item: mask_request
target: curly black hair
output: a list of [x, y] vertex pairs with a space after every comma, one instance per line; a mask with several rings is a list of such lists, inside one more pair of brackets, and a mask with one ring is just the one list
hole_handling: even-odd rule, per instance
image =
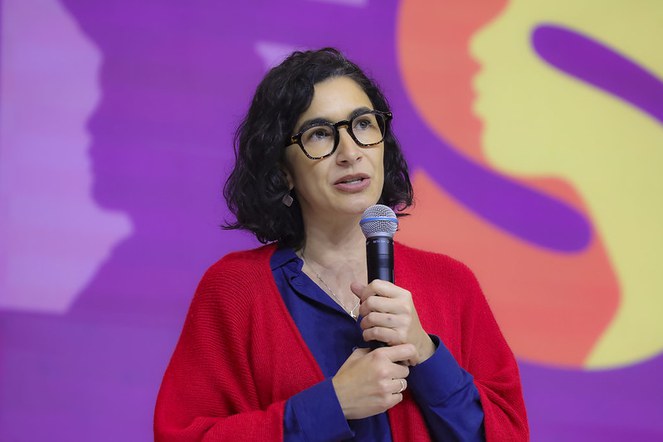
[[[343, 76], [354, 80], [365, 92], [376, 110], [390, 112], [388, 102], [379, 88], [359, 67], [334, 48], [324, 48], [319, 50], [293, 52], [280, 64], [270, 70], [259, 85], [247, 114], [237, 129], [234, 139], [235, 155], [235, 165], [224, 186], [223, 193], [229, 209], [235, 216], [235, 222], [227, 222], [222, 226], [226, 229], [244, 229], [253, 232], [261, 243], [277, 241], [282, 245], [297, 248], [302, 246], [304, 241], [304, 225], [296, 194], [291, 208], [284, 205], [281, 198], [290, 191], [283, 166], [286, 142], [289, 138], [299, 117], [310, 105], [313, 98], [314, 85], [330, 78]], [[408, 168], [399, 144], [388, 123], [384, 141], [384, 183], [379, 203], [389, 206], [398, 213], [411, 205], [413, 200], [413, 190], [409, 177]]]

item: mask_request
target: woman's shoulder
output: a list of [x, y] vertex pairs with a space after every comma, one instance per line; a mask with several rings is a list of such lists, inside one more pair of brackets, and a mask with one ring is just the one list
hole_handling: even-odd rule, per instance
[[263, 264], [268, 265], [271, 256], [276, 249], [276, 244], [272, 243], [252, 249], [234, 251], [230, 252], [222, 257], [216, 262], [210, 266], [209, 270], [216, 271], [227, 268], [237, 268], [241, 269], [246, 268], [255, 268], [255, 266]]
[[277, 246], [273, 244], [269, 244], [254, 249], [237, 251], [230, 252], [211, 265], [204, 274], [201, 280], [201, 286], [210, 285], [230, 285], [234, 287], [244, 286], [249, 283], [263, 282], [269, 276], [270, 268], [270, 259]]
[[395, 247], [395, 276], [397, 282], [413, 292], [419, 292], [434, 291], [439, 296], [446, 296], [457, 301], [472, 302], [484, 297], [478, 280], [474, 273], [467, 265], [456, 259], [444, 254], [418, 249], [398, 243]]
[[448, 276], [451, 273], [474, 278], [473, 272], [466, 264], [448, 255], [436, 252], [428, 251], [416, 248], [397, 242], [394, 243], [395, 252], [395, 262], [401, 264], [406, 268], [420, 271], [431, 268], [437, 271], [435, 273], [442, 273]]

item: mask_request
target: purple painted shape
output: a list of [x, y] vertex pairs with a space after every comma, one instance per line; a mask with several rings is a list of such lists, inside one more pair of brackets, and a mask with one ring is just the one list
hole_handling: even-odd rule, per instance
[[447, 141], [433, 133], [419, 117], [402, 87], [390, 91], [389, 98], [395, 110], [394, 127], [404, 147], [411, 169], [421, 168], [458, 201], [475, 214], [519, 239], [556, 252], [576, 252], [584, 249], [591, 239], [592, 229], [589, 222], [583, 214], [568, 204], [525, 186], [508, 177], [474, 162], [462, 154]]
[[557, 25], [538, 25], [532, 33], [532, 45], [541, 58], [558, 69], [626, 101], [649, 115], [663, 124], [663, 81], [638, 63], [597, 41], [576, 31]]
[[[436, 182], [476, 215], [506, 231], [519, 239], [556, 252], [577, 252], [586, 248], [591, 238], [592, 230], [586, 217], [570, 205], [523, 185], [508, 177], [472, 161], [463, 155], [443, 139], [430, 134], [425, 134], [430, 140], [412, 162], [425, 170], [434, 178]], [[417, 130], [428, 132], [428, 129], [420, 128]], [[423, 124], [418, 120], [417, 125]]]
[[60, 316], [17, 313], [0, 317], [0, 336], [3, 351], [0, 381], [0, 441], [145, 441], [153, 439], [151, 423], [157, 389], [168, 357], [178, 336], [179, 329], [171, 323], [152, 320], [130, 323], [123, 323], [97, 316]]
[[[513, 179], [470, 160], [445, 140], [433, 133], [419, 117], [403, 87], [400, 78], [394, 78], [388, 85], [399, 84], [396, 88], [387, 88], [389, 98], [395, 110], [394, 127], [402, 143], [411, 169], [421, 168], [454, 198], [477, 216], [511, 234], [518, 239], [555, 252], [577, 252], [586, 248], [593, 234], [591, 224], [582, 213], [570, 205], [536, 190], [524, 186]], [[398, 73], [397, 64], [393, 59], [393, 71]]]
[[[131, 227], [123, 214], [104, 211], [97, 206], [90, 195], [92, 178], [89, 166], [86, 121], [98, 102], [100, 93], [97, 78], [101, 62], [101, 54], [80, 31], [76, 23], [56, 0], [38, 0], [39, 6], [23, 0], [5, 0], [2, 5], [1, 45], [2, 59], [0, 114], [0, 308], [57, 313], [66, 311], [80, 292], [89, 282], [116, 243], [129, 235]], [[34, 278], [35, 269], [40, 269], [40, 278]]]
[[[149, 440], [154, 399], [197, 281], [207, 265], [226, 252], [256, 244], [246, 234], [219, 231], [217, 225], [226, 213], [219, 194], [223, 175], [228, 171], [233, 156], [230, 144], [232, 134], [264, 69], [263, 61], [254, 49], [256, 42], [272, 41], [302, 47], [337, 46], [372, 72], [384, 86], [396, 112], [395, 125], [413, 168], [421, 167], [465, 205], [517, 235], [556, 250], [578, 250], [588, 241], [590, 233], [586, 220], [573, 209], [474, 164], [432, 134], [414, 111], [401, 83], [394, 48], [397, 1], [369, 2], [365, 9], [295, 0], [261, 3], [259, 9], [249, 2], [163, 0], [158, 2], [62, 0], [104, 55], [100, 79], [104, 95], [88, 126], [92, 139], [90, 154], [95, 174], [94, 199], [99, 205], [128, 212], [135, 227], [132, 236], [118, 245], [67, 315], [57, 316], [0, 312], [0, 440]], [[524, 371], [532, 422], [568, 415], [561, 408], [539, 417], [538, 387], [557, 375], [555, 370]], [[333, 17], [335, 30], [353, 30], [338, 34], [319, 24], [326, 13]], [[550, 390], [544, 399], [554, 402], [565, 398], [563, 391]], [[545, 440], [547, 428], [537, 424], [534, 440]], [[635, 410], [648, 398], [632, 396]], [[585, 390], [583, 401], [594, 402], [592, 390]], [[654, 383], [658, 374], [640, 373]], [[297, 23], [297, 26], [278, 26], [274, 23]], [[624, 383], [640, 382], [626, 375]]]
[[[135, 231], [116, 247], [68, 313], [59, 317], [0, 312], [0, 440], [150, 440], [153, 406], [163, 371], [171, 354], [195, 286], [206, 267], [227, 252], [257, 245], [249, 235], [238, 232], [220, 232], [218, 225], [227, 214], [219, 190], [233, 160], [232, 135], [266, 67], [255, 49], [256, 42], [275, 41], [308, 48], [335, 45], [357, 58], [380, 55], [373, 45], [357, 45], [354, 33], [342, 39], [320, 24], [319, 14], [333, 14], [335, 29], [356, 29], [365, 35], [358, 42], [392, 41], [395, 5], [385, 2], [362, 8], [298, 1], [266, 2], [258, 8], [250, 2], [225, 3], [214, 0], [202, 0], [192, 4], [174, 0], [156, 2], [61, 0], [83, 30], [103, 52], [101, 74], [102, 100], [87, 124], [92, 140], [89, 153], [94, 172], [94, 198], [98, 205], [129, 213]], [[275, 26], [275, 23], [297, 23], [297, 26]], [[45, 425], [34, 425], [38, 415]]]
[[663, 354], [652, 359], [632, 366], [609, 370], [586, 371], [561, 369], [520, 362], [521, 374], [533, 441], [546, 442], [623, 441], [663, 441], [663, 382], [659, 382], [663, 369]]

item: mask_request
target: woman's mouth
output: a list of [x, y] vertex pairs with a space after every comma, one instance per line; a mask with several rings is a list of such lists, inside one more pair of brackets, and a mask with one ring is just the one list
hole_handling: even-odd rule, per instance
[[339, 190], [352, 193], [359, 192], [365, 189], [370, 183], [370, 178], [367, 176], [362, 174], [360, 175], [355, 175], [345, 176], [341, 178], [334, 183], [334, 187]]

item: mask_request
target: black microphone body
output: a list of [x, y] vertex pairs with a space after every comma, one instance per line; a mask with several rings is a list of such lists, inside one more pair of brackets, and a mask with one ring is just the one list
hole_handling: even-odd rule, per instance
[[366, 245], [367, 266], [368, 276], [368, 282], [378, 279], [388, 281], [394, 284], [394, 261], [393, 240], [391, 237], [379, 236], [367, 238]]
[[[394, 283], [394, 263], [393, 240], [391, 237], [381, 236], [377, 236], [366, 239], [366, 246], [367, 267], [368, 275], [368, 282], [378, 279]], [[374, 340], [369, 342], [369, 346], [373, 350], [377, 348], [388, 346], [383, 342]]]
[[[369, 283], [376, 279], [378, 279], [394, 283], [394, 259], [393, 236], [397, 229], [398, 221], [396, 216], [392, 209], [386, 206], [380, 205], [375, 205], [366, 209], [360, 223], [363, 232], [366, 238], [367, 278]], [[370, 341], [369, 345], [372, 350], [387, 345], [379, 341]]]

